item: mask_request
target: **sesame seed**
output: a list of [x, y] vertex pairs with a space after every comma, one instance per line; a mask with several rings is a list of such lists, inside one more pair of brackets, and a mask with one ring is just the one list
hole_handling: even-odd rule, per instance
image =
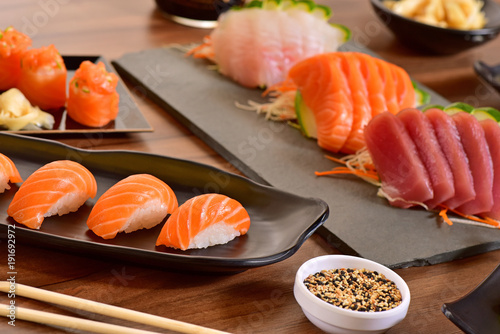
[[304, 281], [305, 286], [316, 296], [326, 302], [335, 306], [361, 312], [378, 312], [388, 310], [397, 307], [402, 301], [401, 294], [395, 283], [376, 271], [370, 271], [365, 269], [341, 268], [337, 269], [323, 270], [317, 273], [309, 275]]

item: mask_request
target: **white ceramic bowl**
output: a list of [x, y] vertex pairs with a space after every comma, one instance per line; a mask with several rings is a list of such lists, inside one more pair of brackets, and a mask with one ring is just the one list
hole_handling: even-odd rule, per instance
[[[348, 334], [383, 333], [404, 319], [407, 313], [410, 301], [410, 292], [408, 287], [404, 280], [392, 270], [376, 262], [358, 257], [342, 255], [327, 255], [314, 258], [309, 260], [302, 265], [297, 272], [294, 287], [294, 296], [307, 318], [315, 325], [319, 328], [328, 333]], [[402, 303], [396, 307], [390, 310], [375, 312], [363, 312], [344, 309], [327, 303], [319, 298], [309, 291], [303, 282], [310, 274], [314, 274], [322, 270], [337, 269], [341, 268], [364, 269], [372, 271], [376, 271], [386, 276], [386, 278], [393, 281], [400, 290], [402, 297]]]

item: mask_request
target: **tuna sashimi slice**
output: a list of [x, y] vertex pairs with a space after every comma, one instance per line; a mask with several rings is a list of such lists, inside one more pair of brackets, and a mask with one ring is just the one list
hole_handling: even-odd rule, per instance
[[486, 140], [488, 144], [492, 160], [493, 168], [493, 206], [489, 212], [484, 213], [485, 216], [498, 220], [500, 220], [500, 127], [498, 123], [489, 119], [487, 119], [480, 122], [481, 125], [484, 131]]
[[391, 205], [399, 207], [406, 208], [419, 204], [424, 203], [434, 197], [432, 186], [427, 172], [418, 154], [417, 149], [401, 121], [394, 115], [389, 112], [386, 112], [376, 115], [365, 128], [365, 137], [366, 145], [381, 180], [381, 190], [388, 199]]
[[397, 116], [403, 123], [407, 131], [415, 145], [420, 158], [428, 173], [433, 189], [434, 197], [426, 202], [428, 209], [432, 209], [447, 200], [453, 197], [455, 193], [453, 175], [449, 164], [444, 155], [437, 139], [431, 123], [424, 115], [421, 111], [415, 108], [407, 108], [399, 112]]
[[442, 203], [450, 209], [454, 209], [462, 204], [475, 198], [475, 193], [472, 175], [469, 166], [469, 162], [464, 150], [459, 136], [458, 131], [452, 118], [443, 111], [439, 109], [432, 108], [425, 111], [425, 115], [432, 125], [435, 131], [436, 137], [441, 147], [442, 151], [450, 166], [453, 176], [455, 193], [454, 197]]
[[493, 182], [493, 167], [490, 152], [486, 141], [484, 132], [478, 120], [473, 116], [465, 112], [460, 112], [453, 115], [452, 118], [455, 123], [466, 154], [469, 160], [469, 164], [473, 179], [474, 187], [476, 194], [476, 198], [459, 206], [457, 210], [464, 214], [473, 215], [490, 211], [493, 204], [493, 196], [492, 192]]

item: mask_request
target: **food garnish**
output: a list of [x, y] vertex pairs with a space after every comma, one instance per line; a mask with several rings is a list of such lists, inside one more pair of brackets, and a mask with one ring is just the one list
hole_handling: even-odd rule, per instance
[[31, 105], [30, 101], [23, 95], [21, 91], [15, 88], [11, 88], [0, 95], [0, 127], [12, 131], [25, 130], [29, 130], [52, 129], [55, 121], [53, 116], [49, 113], [42, 111], [39, 107]]

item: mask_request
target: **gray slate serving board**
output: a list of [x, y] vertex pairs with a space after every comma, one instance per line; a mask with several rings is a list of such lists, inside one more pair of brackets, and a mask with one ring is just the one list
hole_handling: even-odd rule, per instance
[[[119, 73], [166, 110], [246, 175], [254, 180], [306, 197], [317, 197], [326, 201], [330, 209], [330, 216], [318, 232], [330, 243], [344, 253], [364, 257], [394, 268], [428, 265], [444, 262], [485, 252], [500, 248], [500, 230], [460, 224], [450, 226], [441, 222], [437, 214], [418, 209], [403, 210], [389, 206], [386, 200], [376, 196], [377, 188], [354, 177], [316, 177], [314, 172], [329, 170], [336, 165], [323, 156], [329, 152], [322, 151], [313, 140], [306, 139], [299, 131], [285, 124], [265, 120], [264, 116], [236, 108], [235, 102], [246, 104], [248, 100], [266, 102], [260, 91], [241, 87], [208, 67], [208, 62], [187, 57], [176, 48], [159, 48], [124, 55], [112, 63]], [[448, 104], [446, 100], [430, 91], [433, 104]], [[344, 49], [366, 51], [347, 44]]]

